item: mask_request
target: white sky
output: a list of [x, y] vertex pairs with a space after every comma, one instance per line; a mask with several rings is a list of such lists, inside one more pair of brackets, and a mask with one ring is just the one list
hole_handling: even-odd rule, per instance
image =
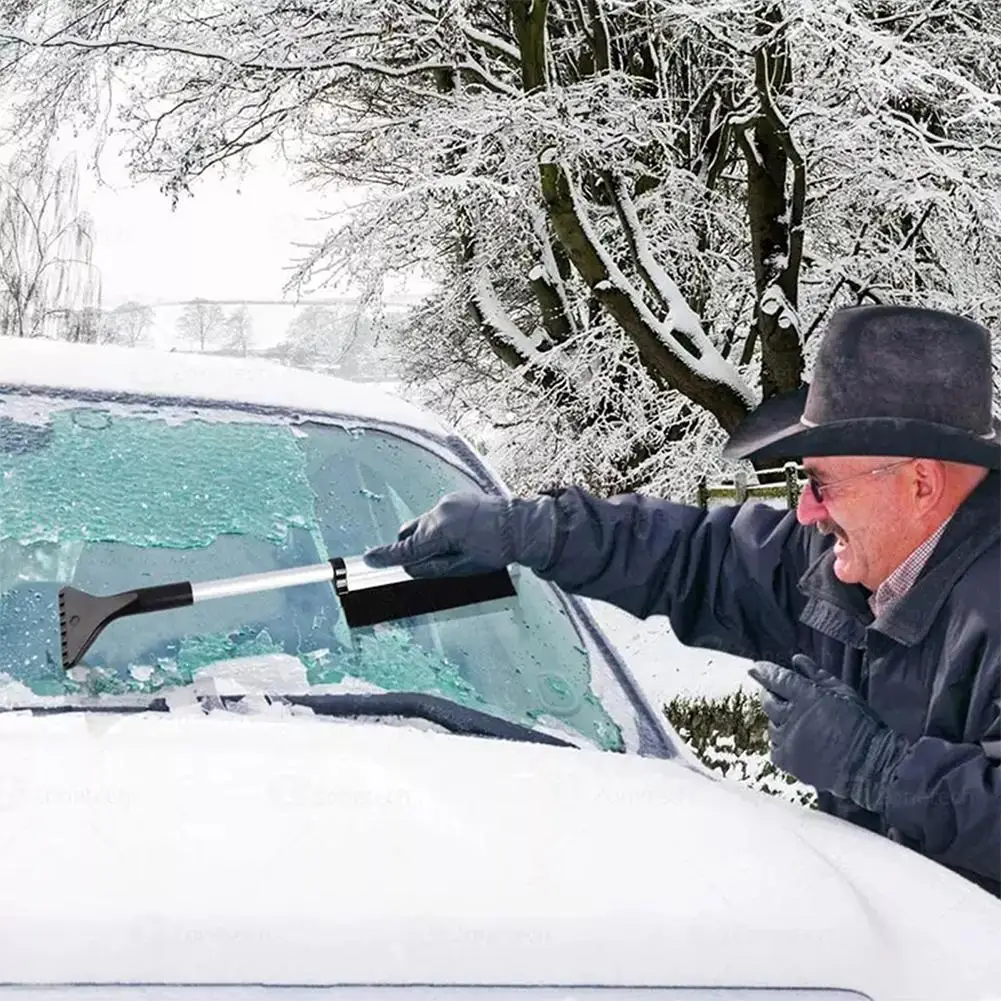
[[[77, 151], [80, 171], [79, 208], [93, 217], [95, 233], [93, 261], [101, 275], [101, 306], [107, 310], [130, 300], [152, 305], [202, 298], [217, 300], [283, 300], [295, 303], [295, 292], [283, 292], [294, 261], [306, 252], [301, 245], [319, 241], [338, 220], [320, 218], [364, 197], [361, 189], [319, 193], [297, 183], [282, 161], [262, 159], [244, 175], [209, 176], [192, 184], [193, 196], [181, 196], [175, 209], [154, 181], [130, 182], [123, 161], [107, 151], [102, 159], [100, 182], [88, 166], [90, 149]], [[294, 307], [251, 306], [252, 340], [257, 347], [270, 347], [285, 337]], [[151, 333], [154, 343], [163, 348], [176, 342], [176, 324], [182, 308], [165, 306], [155, 311]], [[396, 297], [427, 292], [428, 284], [415, 276], [389, 292]], [[345, 288], [326, 288], [308, 293], [305, 300], [340, 297], [351, 291]]]
[[[283, 338], [294, 314], [295, 292], [283, 292], [294, 261], [306, 251], [299, 244], [316, 243], [338, 222], [321, 218], [363, 197], [362, 189], [318, 193], [297, 182], [281, 160], [263, 158], [242, 177], [234, 173], [200, 179], [192, 185], [193, 196], [181, 196], [175, 209], [154, 181], [131, 182], [123, 159], [114, 154], [110, 142], [102, 158], [100, 181], [89, 166], [94, 148], [79, 141], [63, 144], [52, 156], [53, 166], [64, 156], [77, 155], [79, 174], [79, 210], [92, 216], [95, 236], [93, 262], [101, 274], [101, 306], [108, 310], [130, 300], [152, 305], [175, 303], [199, 297], [216, 300], [286, 300], [291, 306], [251, 306], [252, 338], [257, 347], [269, 347]], [[151, 333], [154, 342], [161, 347], [174, 343], [180, 307], [163, 306], [155, 311]], [[396, 298], [427, 292], [429, 284], [416, 276], [387, 291]], [[350, 289], [326, 288], [307, 293], [306, 300], [344, 296]], [[0, 147], [0, 164], [16, 151]]]
[[[77, 155], [80, 177], [79, 209], [92, 215], [95, 229], [94, 262], [101, 272], [102, 306], [109, 309], [129, 300], [153, 304], [201, 297], [215, 299], [295, 299], [282, 291], [294, 259], [304, 252], [293, 244], [319, 241], [332, 224], [319, 218], [362, 196], [360, 190], [318, 193], [296, 183], [291, 172], [277, 156], [258, 151], [255, 165], [241, 178], [236, 175], [203, 177], [192, 185], [193, 196], [182, 196], [175, 210], [155, 181], [132, 182], [114, 141], [109, 141], [101, 158], [101, 183], [89, 165], [93, 152], [93, 138], [83, 134], [60, 142], [52, 155], [53, 165], [66, 155]], [[405, 292], [424, 292], [428, 287], [423, 281], [406, 282]], [[0, 164], [17, 151], [0, 147]], [[336, 296], [344, 290], [332, 289], [315, 294]]]
[[222, 299], [281, 299], [291, 260], [300, 252], [292, 244], [321, 237], [327, 226], [315, 219], [324, 202], [317, 195], [294, 185], [285, 168], [277, 164], [257, 168], [242, 181], [232, 178], [203, 180], [194, 189], [194, 197], [183, 197], [175, 210], [154, 183], [131, 184], [115, 163], [107, 171], [113, 175], [114, 186], [100, 186], [92, 175], [81, 175], [80, 207], [92, 215], [95, 225], [95, 261], [102, 274], [102, 303], [107, 309], [130, 299], [152, 303], [199, 297]]

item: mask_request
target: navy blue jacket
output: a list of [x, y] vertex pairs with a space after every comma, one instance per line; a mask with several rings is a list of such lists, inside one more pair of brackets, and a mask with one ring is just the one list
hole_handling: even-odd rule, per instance
[[862, 585], [846, 585], [833, 576], [833, 539], [798, 523], [794, 513], [759, 504], [704, 509], [633, 494], [602, 500], [573, 487], [553, 491], [557, 514], [553, 561], [537, 574], [569, 592], [608, 601], [638, 616], [667, 615], [681, 643], [786, 665], [800, 651], [856, 689], [889, 727], [913, 743], [899, 767], [884, 814], [878, 815], [828, 793], [818, 794], [818, 808], [908, 845], [1001, 896], [1001, 775], [998, 749], [1001, 732], [1001, 475], [991, 472], [955, 514], [913, 588], [874, 622]]

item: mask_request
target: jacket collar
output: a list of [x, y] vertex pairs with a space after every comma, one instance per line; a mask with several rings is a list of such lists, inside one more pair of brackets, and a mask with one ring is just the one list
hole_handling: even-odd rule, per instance
[[867, 590], [860, 585], [848, 585], [838, 580], [833, 571], [834, 553], [829, 546], [811, 565], [799, 580], [799, 588], [809, 599], [799, 620], [804, 624], [857, 647], [864, 644], [864, 631], [871, 625], [900, 644], [912, 646], [923, 640], [955, 583], [975, 560], [1001, 537], [1001, 474], [992, 470], [956, 511], [918, 579], [906, 594], [874, 622], [866, 600]]

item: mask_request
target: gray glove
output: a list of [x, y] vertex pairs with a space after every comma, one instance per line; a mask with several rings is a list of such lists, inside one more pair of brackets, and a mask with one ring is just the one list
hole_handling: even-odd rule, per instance
[[492, 571], [517, 563], [535, 570], [542, 570], [552, 562], [555, 547], [557, 510], [554, 498], [546, 496], [530, 499], [508, 498], [476, 493], [453, 493], [446, 496], [431, 510], [400, 528], [399, 541], [369, 550], [363, 558], [370, 567], [384, 567], [401, 565], [415, 577], [461, 576]]
[[852, 801], [869, 811], [884, 812], [896, 768], [909, 750], [909, 743], [886, 726], [851, 687], [820, 668], [806, 655], [796, 654], [790, 668], [766, 662], [758, 662], [748, 673], [766, 689], [761, 704], [770, 721], [771, 760], [776, 765], [806, 783]]

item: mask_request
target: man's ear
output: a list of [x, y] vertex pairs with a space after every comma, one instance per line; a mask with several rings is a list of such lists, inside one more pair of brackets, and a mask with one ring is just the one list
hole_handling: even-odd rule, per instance
[[947, 489], [947, 474], [945, 463], [939, 460], [923, 459], [916, 459], [913, 466], [913, 497], [920, 513], [925, 514], [935, 509], [940, 503]]

